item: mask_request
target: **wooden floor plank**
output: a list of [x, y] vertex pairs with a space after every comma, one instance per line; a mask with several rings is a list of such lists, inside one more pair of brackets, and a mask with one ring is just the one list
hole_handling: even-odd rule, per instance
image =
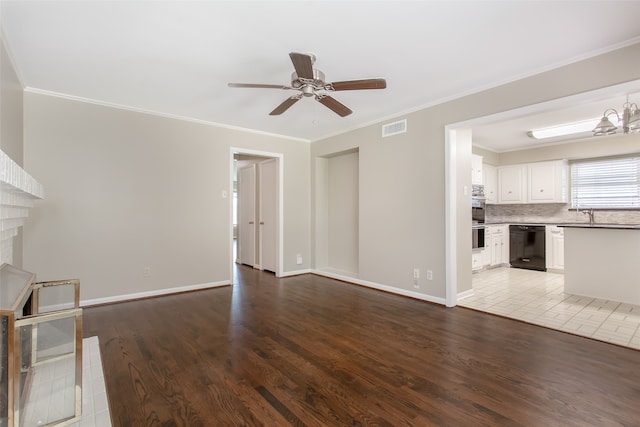
[[84, 335], [99, 336], [113, 426], [293, 425], [298, 426], [357, 425], [398, 426], [451, 425], [599, 426], [608, 425], [638, 425], [640, 414], [640, 352], [463, 308], [449, 308], [385, 293], [310, 274], [280, 279], [270, 274], [239, 265], [234, 286], [84, 309]]

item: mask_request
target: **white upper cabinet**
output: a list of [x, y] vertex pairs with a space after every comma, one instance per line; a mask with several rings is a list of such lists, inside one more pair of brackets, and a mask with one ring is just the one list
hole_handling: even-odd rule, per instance
[[486, 201], [486, 203], [497, 203], [498, 197], [497, 172], [496, 167], [492, 165], [484, 163], [483, 166], [483, 174], [484, 190]]
[[477, 155], [472, 155], [472, 185], [483, 185], [483, 166], [482, 162], [484, 157]]
[[530, 203], [557, 203], [566, 202], [566, 161], [551, 161], [534, 163], [528, 165], [528, 191]]
[[498, 203], [508, 204], [525, 203], [565, 203], [567, 199], [567, 160], [552, 161], [531, 163], [527, 164], [503, 166], [497, 168], [498, 172]]
[[513, 165], [507, 166], [498, 167], [497, 171], [498, 179], [498, 203], [502, 203], [506, 204], [511, 203], [526, 203], [527, 198], [525, 194], [526, 190], [526, 165]]

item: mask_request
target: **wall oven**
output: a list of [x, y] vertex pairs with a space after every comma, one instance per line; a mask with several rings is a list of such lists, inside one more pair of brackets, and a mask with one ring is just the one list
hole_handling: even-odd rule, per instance
[[473, 222], [472, 227], [472, 249], [481, 249], [485, 247], [485, 225]]
[[485, 201], [484, 197], [474, 195], [472, 198], [472, 249], [481, 249], [485, 247]]

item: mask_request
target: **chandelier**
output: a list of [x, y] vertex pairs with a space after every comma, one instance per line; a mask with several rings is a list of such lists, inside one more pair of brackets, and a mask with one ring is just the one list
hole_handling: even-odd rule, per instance
[[621, 115], [616, 109], [608, 109], [603, 113], [603, 117], [593, 131], [593, 136], [609, 135], [617, 133], [618, 127], [612, 123], [608, 118], [613, 115], [617, 116], [618, 123], [621, 127], [624, 134], [627, 134], [640, 131], [640, 110], [636, 103], [629, 103], [627, 96], [627, 100], [623, 105], [623, 110]]

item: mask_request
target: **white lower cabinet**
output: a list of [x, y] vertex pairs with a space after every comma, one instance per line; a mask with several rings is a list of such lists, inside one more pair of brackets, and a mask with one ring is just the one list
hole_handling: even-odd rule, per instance
[[562, 227], [554, 226], [547, 226], [545, 235], [546, 265], [546, 269], [553, 271], [564, 271], [564, 230]]
[[492, 236], [493, 243], [492, 248], [492, 266], [496, 266], [504, 264], [508, 264], [509, 260], [509, 245], [508, 226], [504, 225], [493, 227]]
[[472, 255], [472, 271], [474, 271], [482, 269], [483, 265], [483, 256], [484, 250], [473, 250]]
[[491, 233], [489, 232], [489, 228], [488, 226], [485, 230], [485, 247], [483, 250], [483, 266], [489, 266], [491, 265], [492, 253], [492, 243], [493, 241]]
[[509, 248], [508, 225], [491, 225], [486, 227], [485, 242], [485, 252], [483, 262], [485, 267], [493, 267], [508, 264], [509, 260]]

